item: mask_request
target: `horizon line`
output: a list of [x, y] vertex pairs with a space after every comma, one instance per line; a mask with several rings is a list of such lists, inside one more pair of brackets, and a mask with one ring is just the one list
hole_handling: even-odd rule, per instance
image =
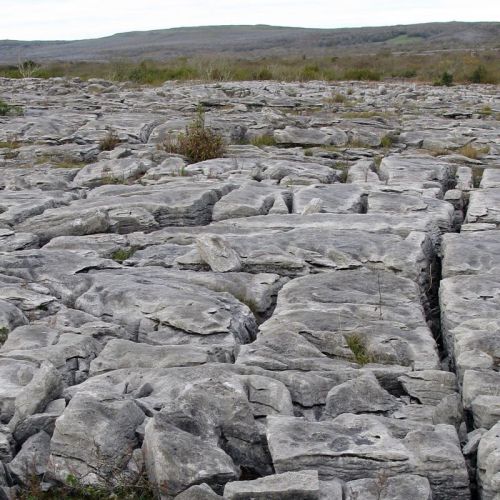
[[121, 31], [106, 35], [85, 38], [63, 39], [65, 38], [43, 39], [20, 39], [10, 38], [0, 39], [3, 42], [25, 42], [29, 43], [42, 42], [74, 42], [105, 39], [116, 36], [134, 33], [142, 33], [157, 32], [173, 30], [211, 28], [221, 28], [242, 27], [251, 28], [262, 27], [282, 29], [293, 29], [310, 30], [329, 31], [349, 29], [360, 29], [381, 28], [400, 27], [417, 26], [433, 24], [450, 24], [454, 23], [469, 24], [500, 24], [500, 21], [463, 21], [451, 20], [449, 21], [431, 21], [406, 24], [402, 23], [387, 25], [344, 26], [324, 28], [325, 27], [291, 26], [275, 25], [259, 23], [255, 24], [230, 24], [208, 25], [194, 25], [176, 26], [165, 28], [158, 28], [142, 30], [133, 30]]

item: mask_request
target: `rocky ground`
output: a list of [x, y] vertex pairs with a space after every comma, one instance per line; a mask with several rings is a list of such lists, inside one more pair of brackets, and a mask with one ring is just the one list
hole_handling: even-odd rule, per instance
[[[0, 79], [0, 97], [23, 108], [25, 115], [0, 117], [0, 434], [0, 498], [10, 498], [37, 478], [44, 490], [55, 484], [113, 486], [142, 484], [144, 476], [163, 498], [193, 499], [454, 500], [500, 498], [500, 164], [499, 87], [474, 86], [445, 88], [399, 84], [283, 84], [266, 82], [168, 85], [158, 88], [138, 88], [101, 81]], [[193, 164], [158, 147], [167, 134], [183, 130], [202, 103], [208, 125], [222, 133], [230, 145], [224, 158]], [[112, 151], [99, 151], [99, 140], [114, 130], [122, 142]]]

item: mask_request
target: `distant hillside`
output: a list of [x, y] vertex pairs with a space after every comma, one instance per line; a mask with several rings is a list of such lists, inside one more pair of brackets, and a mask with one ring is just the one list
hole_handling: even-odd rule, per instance
[[297, 53], [316, 55], [365, 51], [369, 52], [387, 49], [398, 51], [452, 50], [468, 48], [500, 48], [500, 22], [471, 23], [449, 22], [383, 27], [331, 29], [313, 29], [266, 26], [228, 26], [198, 27], [122, 33], [104, 38], [72, 41], [22, 41], [0, 40], [0, 64], [14, 63], [21, 59], [32, 59], [38, 62], [59, 61], [107, 61], [118, 58], [166, 60], [173, 57], [213, 54], [237, 55], [246, 58]]

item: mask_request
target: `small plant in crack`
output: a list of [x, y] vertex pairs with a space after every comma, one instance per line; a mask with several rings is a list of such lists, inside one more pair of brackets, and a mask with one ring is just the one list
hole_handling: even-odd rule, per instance
[[367, 351], [366, 344], [364, 340], [358, 333], [353, 333], [345, 337], [345, 339], [349, 348], [353, 354], [356, 362], [361, 365], [364, 365], [374, 361]]
[[118, 135], [114, 130], [109, 130], [106, 136], [99, 141], [99, 147], [100, 151], [110, 151], [115, 149], [121, 141]]
[[8, 337], [9, 331], [6, 327], [0, 327], [0, 347], [4, 344]]
[[134, 254], [135, 250], [135, 249], [131, 247], [132, 248], [121, 248], [115, 251], [111, 256], [111, 258], [117, 262], [121, 263], [128, 259]]

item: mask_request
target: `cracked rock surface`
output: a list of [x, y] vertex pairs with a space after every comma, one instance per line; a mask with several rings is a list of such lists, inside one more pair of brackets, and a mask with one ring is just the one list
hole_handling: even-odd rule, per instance
[[[498, 500], [500, 496], [500, 136], [498, 87], [474, 85], [446, 88], [404, 84], [247, 82], [210, 84], [171, 82], [157, 88], [59, 78], [49, 79], [0, 80], [0, 97], [23, 108], [24, 115], [0, 117], [0, 498], [13, 498], [36, 477], [46, 489], [77, 483], [107, 488], [148, 483], [162, 499], [362, 500]], [[224, 137], [227, 147], [224, 157], [193, 163], [160, 147], [166, 137], [183, 131], [204, 104], [206, 124]], [[100, 151], [99, 142], [112, 131], [121, 142], [111, 151]]]

